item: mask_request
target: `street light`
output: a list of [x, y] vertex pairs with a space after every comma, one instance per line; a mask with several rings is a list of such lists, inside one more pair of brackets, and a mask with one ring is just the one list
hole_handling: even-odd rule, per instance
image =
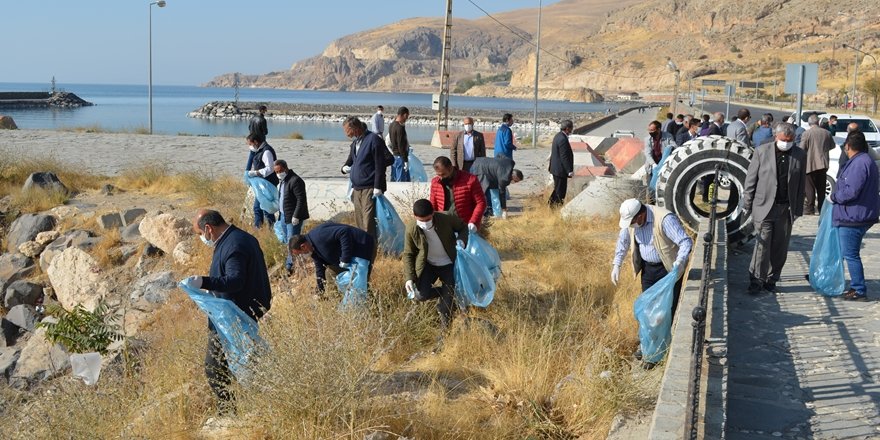
[[[857, 79], [859, 63], [858, 54], [855, 55], [854, 75], [851, 101], [853, 105], [852, 109], [855, 109], [855, 105], [857, 86]], [[841, 12], [839, 10], [838, 15], [841, 16], [845, 16], [860, 21], [861, 25], [857, 26], [859, 46], [861, 47], [862, 33], [862, 29], [864, 22], [864, 16], [856, 17], [847, 13]], [[847, 47], [847, 45], [843, 45], [843, 47]]]
[[[843, 43], [842, 47], [845, 48], [850, 49], [854, 51], [872, 59], [874, 66], [874, 79], [877, 80], [877, 62], [876, 58], [872, 55], [859, 49], [853, 47]], [[876, 114], [877, 108], [876, 97], [875, 99], [873, 112]]]
[[680, 75], [680, 71], [675, 63], [671, 59], [667, 59], [667, 67], [675, 74], [675, 78], [674, 91], [671, 103], [670, 110], [671, 113], [676, 113], [676, 108], [678, 99], [678, 94]]
[[153, 134], [153, 120], [152, 97], [152, 6], [156, 5], [161, 8], [166, 6], [166, 0], [160, 0], [149, 3], [149, 76], [148, 88], [149, 102], [149, 133]]

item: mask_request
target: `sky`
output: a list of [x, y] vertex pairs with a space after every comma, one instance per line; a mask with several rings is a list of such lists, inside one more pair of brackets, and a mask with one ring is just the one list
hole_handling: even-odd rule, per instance
[[[388, 0], [376, 1], [332, 0], [314, 1], [292, 0], [167, 0], [166, 7], [149, 6], [149, 0], [29, 0], [4, 2], [0, 19], [0, 41], [4, 42], [0, 57], [0, 82], [49, 82], [53, 75], [60, 84], [145, 84], [148, 78], [149, 16], [152, 9], [153, 85], [199, 85], [218, 75], [236, 71], [248, 74], [258, 74], [288, 69], [293, 62], [321, 53], [328, 43], [342, 36], [412, 17], [444, 16], [446, 4], [445, 0]], [[539, 0], [473, 0], [490, 13], [537, 6]], [[454, 17], [478, 18], [484, 15], [467, 0], [458, 0], [453, 3]]]

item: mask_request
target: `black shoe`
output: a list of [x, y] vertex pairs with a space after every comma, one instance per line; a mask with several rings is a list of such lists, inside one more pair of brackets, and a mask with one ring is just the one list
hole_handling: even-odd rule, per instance
[[764, 291], [762, 283], [754, 281], [752, 281], [749, 286], [747, 292], [751, 295], [758, 295], [762, 293]]
[[642, 360], [643, 355], [642, 354], [640, 347], [639, 349], [637, 349], [633, 356], [637, 360]]
[[848, 291], [843, 294], [843, 299], [847, 301], [852, 301], [865, 302], [869, 301], [865, 294], [860, 294], [853, 289], [849, 289]]
[[775, 282], [765, 282], [763, 285], [763, 289], [771, 293], [778, 293], [777, 289], [776, 284]]

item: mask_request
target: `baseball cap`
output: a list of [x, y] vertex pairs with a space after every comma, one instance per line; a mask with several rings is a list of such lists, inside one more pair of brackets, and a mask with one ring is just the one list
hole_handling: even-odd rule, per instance
[[627, 199], [621, 204], [619, 212], [620, 212], [620, 228], [626, 228], [630, 226], [633, 219], [639, 212], [641, 210], [642, 204], [638, 200], [633, 198], [634, 199]]

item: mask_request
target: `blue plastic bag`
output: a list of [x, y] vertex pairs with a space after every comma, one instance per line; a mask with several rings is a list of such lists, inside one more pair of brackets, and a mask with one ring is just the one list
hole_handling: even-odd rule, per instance
[[408, 160], [408, 168], [410, 177], [410, 181], [415, 182], [428, 182], [428, 177], [425, 171], [423, 163], [419, 160], [412, 150], [410, 150]]
[[482, 262], [496, 281], [502, 274], [500, 257], [497, 251], [484, 239], [474, 232], [469, 235], [468, 243], [466, 248], [467, 252], [474, 256], [476, 260]]
[[272, 214], [279, 212], [277, 189], [272, 183], [265, 179], [260, 177], [249, 177], [245, 171], [244, 178], [246, 183], [253, 188], [256, 197], [262, 210]]
[[642, 355], [645, 362], [656, 363], [662, 360], [666, 353], [671, 339], [671, 328], [673, 317], [671, 312], [675, 286], [678, 280], [678, 269], [674, 269], [659, 281], [641, 294], [634, 303], [634, 313], [639, 325], [639, 336]]
[[282, 218], [275, 222], [273, 228], [276, 236], [281, 243], [287, 244], [289, 237], [287, 237], [287, 233], [284, 222]]
[[384, 195], [374, 196], [376, 214], [378, 230], [378, 243], [381, 249], [387, 253], [396, 256], [400, 255], [403, 251], [404, 243], [405, 227], [403, 222], [392, 205]]
[[343, 307], [354, 306], [362, 306], [366, 304], [368, 292], [369, 261], [355, 256], [354, 260], [348, 270], [342, 272], [336, 276], [337, 287], [340, 293], [343, 293], [343, 298], [340, 305]]
[[457, 255], [454, 267], [455, 284], [455, 293], [459, 306], [463, 309], [471, 305], [483, 308], [487, 307], [493, 300], [496, 287], [494, 279], [486, 265], [465, 249], [457, 245], [456, 250]]
[[257, 323], [230, 300], [218, 298], [203, 290], [195, 289], [180, 282], [177, 286], [184, 291], [208, 317], [216, 330], [230, 370], [239, 381], [244, 381], [249, 375], [249, 360], [258, 348], [265, 348], [268, 344], [259, 336]]
[[810, 263], [809, 281], [812, 288], [823, 295], [828, 296], [839, 296], [844, 292], [845, 284], [843, 261], [839, 244], [838, 229], [834, 227], [832, 219], [833, 203], [827, 200], [823, 204], [819, 220], [819, 226], [813, 248]]
[[490, 200], [493, 213], [494, 217], [502, 217], [502, 210], [500, 194], [500, 189], [489, 189]]
[[656, 191], [656, 185], [659, 178], [660, 171], [663, 165], [673, 150], [673, 146], [665, 146], [662, 151], [662, 155], [660, 160], [652, 169], [652, 175], [651, 179], [649, 183], [649, 188], [652, 192]]

